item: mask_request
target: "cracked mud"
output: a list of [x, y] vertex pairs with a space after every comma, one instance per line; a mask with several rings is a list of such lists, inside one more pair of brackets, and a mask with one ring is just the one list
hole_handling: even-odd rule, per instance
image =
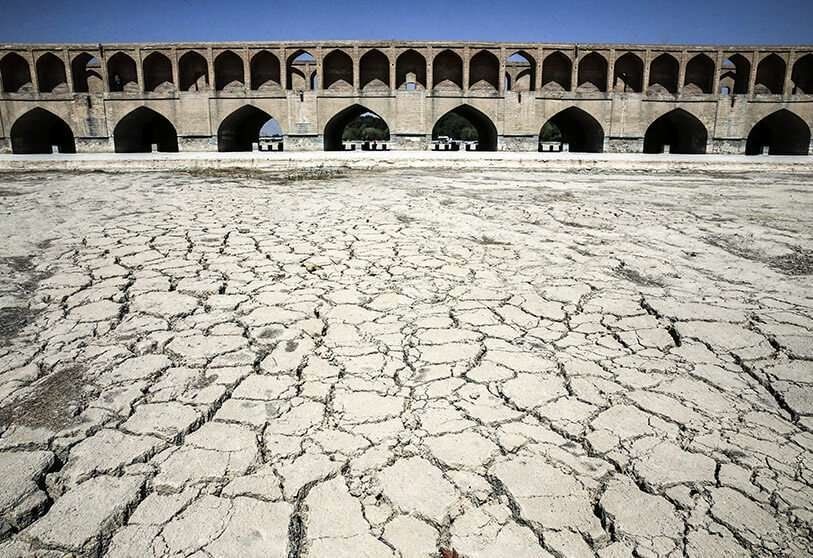
[[390, 170], [376, 173], [330, 173], [292, 178], [256, 173], [48, 174], [0, 177], [0, 424], [0, 556], [219, 557], [432, 557], [445, 547], [471, 557], [604, 556], [809, 556], [813, 551], [813, 285], [811, 270], [813, 206], [809, 175], [553, 173], [496, 170], [475, 173]]

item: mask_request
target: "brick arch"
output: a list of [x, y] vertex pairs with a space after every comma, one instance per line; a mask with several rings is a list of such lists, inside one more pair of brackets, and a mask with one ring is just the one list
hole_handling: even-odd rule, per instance
[[39, 91], [44, 93], [61, 92], [68, 92], [67, 76], [64, 62], [61, 58], [50, 52], [47, 52], [38, 57], [35, 65], [37, 76]]
[[11, 52], [0, 58], [0, 78], [2, 78], [3, 92], [10, 93], [16, 93], [32, 88], [31, 70], [27, 60], [15, 52]]
[[449, 89], [463, 89], [463, 61], [462, 57], [452, 50], [446, 49], [436, 55], [433, 60], [433, 79], [432, 88]]
[[111, 92], [121, 92], [138, 88], [137, 68], [134, 58], [123, 52], [117, 52], [107, 60], [108, 82], [108, 87]]
[[670, 153], [683, 154], [706, 154], [706, 146], [708, 139], [708, 129], [698, 117], [683, 109], [678, 108], [669, 111], [652, 121], [647, 128], [644, 138], [644, 153], [663, 153], [665, 145], [670, 145]]
[[145, 91], [151, 92], [161, 90], [174, 89], [174, 86], [171, 61], [166, 55], [160, 52], [153, 52], [144, 58], [142, 67]]
[[468, 104], [463, 103], [447, 111], [434, 120], [432, 128], [432, 138], [437, 139], [437, 127], [441, 120], [451, 114], [455, 114], [464, 118], [476, 129], [478, 136], [478, 151], [496, 151], [498, 147], [498, 132], [495, 124], [492, 118], [480, 110]]
[[542, 66], [542, 90], [557, 90], [570, 91], [572, 83], [572, 62], [570, 58], [561, 51], [555, 51], [544, 58]]
[[[546, 121], [542, 128], [544, 130], [545, 125], [551, 124], [560, 130], [563, 143], [568, 143], [570, 151], [577, 152], [589, 152], [598, 153], [603, 152], [605, 133], [603, 128], [597, 118], [582, 108], [572, 106], [560, 111]], [[540, 139], [542, 134], [540, 129]]]
[[427, 82], [427, 62], [425, 57], [414, 49], [407, 49], [398, 56], [396, 60], [396, 88], [407, 87], [407, 83], [413, 83], [416, 90], [419, 86], [425, 89], [428, 87]]
[[365, 106], [358, 104], [354, 104], [339, 111], [330, 118], [323, 129], [324, 151], [335, 151], [342, 150], [343, 146], [342, 139], [342, 134], [346, 126], [356, 118], [368, 112], [374, 114], [383, 120], [386, 125], [389, 133], [391, 129], [389, 124], [385, 118], [378, 113]]
[[252, 143], [259, 142], [260, 132], [262, 128], [269, 120], [274, 119], [284, 134], [282, 127], [281, 119], [275, 117], [261, 108], [254, 105], [244, 105], [231, 112], [220, 121], [217, 131], [218, 145], [218, 151], [224, 152], [235, 151], [252, 151]]
[[359, 89], [390, 89], [390, 63], [389, 59], [384, 53], [377, 49], [371, 49], [361, 56], [359, 63]]
[[353, 62], [352, 57], [341, 49], [334, 49], [327, 54], [323, 59], [322, 67], [323, 79], [322, 89], [352, 89], [354, 85], [353, 66]]
[[57, 145], [60, 153], [76, 153], [74, 133], [67, 121], [54, 113], [37, 106], [21, 115], [12, 123], [9, 134], [13, 153], [28, 154], [43, 154], [52, 153], [52, 146]]
[[769, 114], [758, 121], [750, 130], [746, 144], [746, 155], [762, 155], [763, 147], [767, 147], [770, 155], [807, 155], [810, 149], [811, 133], [810, 127], [798, 114], [783, 108]]
[[267, 50], [262, 50], [253, 55], [250, 61], [251, 90], [257, 90], [272, 89], [281, 87], [281, 67], [280, 62], [277, 56]]
[[141, 106], [129, 112], [118, 120], [113, 128], [113, 135], [115, 151], [119, 153], [150, 152], [152, 144], [158, 144], [158, 151], [167, 152], [178, 152], [178, 141], [177, 128], [170, 118], [155, 109], [145, 106]]

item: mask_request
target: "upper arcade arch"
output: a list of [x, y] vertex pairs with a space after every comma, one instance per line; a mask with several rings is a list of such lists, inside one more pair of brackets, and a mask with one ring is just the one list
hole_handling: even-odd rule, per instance
[[640, 57], [633, 53], [628, 52], [617, 58], [614, 67], [614, 79], [613, 90], [619, 92], [628, 92], [639, 93], [643, 91], [643, 84], [644, 62]]
[[572, 63], [570, 58], [560, 51], [556, 51], [545, 58], [543, 62], [542, 71], [542, 89], [548, 91], [570, 91], [572, 78]]
[[279, 89], [281, 86], [281, 69], [279, 59], [273, 54], [267, 50], [261, 50], [252, 57], [250, 62], [251, 90], [258, 90]]
[[813, 94], [813, 53], [809, 53], [799, 58], [794, 64], [791, 75], [792, 87], [791, 94]]
[[323, 89], [333, 89], [344, 90], [353, 89], [354, 83], [353, 61], [350, 55], [339, 49], [335, 49], [328, 53], [323, 60]]
[[64, 93], [68, 91], [67, 79], [64, 61], [52, 53], [48, 52], [40, 56], [36, 62], [36, 67], [38, 87], [41, 93]]
[[237, 54], [230, 50], [222, 51], [214, 60], [215, 88], [218, 91], [232, 91], [245, 89], [245, 70], [243, 60]]
[[153, 52], [143, 59], [143, 69], [144, 89], [148, 92], [164, 92], [174, 90], [172, 70], [172, 65], [169, 58], [165, 54], [158, 52]]
[[122, 52], [118, 52], [107, 60], [108, 84], [109, 91], [114, 92], [133, 92], [138, 91], [138, 80], [136, 63], [132, 57]]
[[750, 61], [741, 54], [735, 53], [724, 60], [720, 73], [720, 94], [746, 94], [748, 91], [748, 86], [750, 77], [751, 65]]
[[591, 52], [579, 60], [577, 82], [577, 91], [591, 91], [606, 92], [607, 88], [607, 75], [608, 67], [607, 60], [600, 54], [596, 52]]
[[537, 63], [534, 57], [529, 54], [525, 51], [517, 51], [508, 57], [506, 64], [506, 90], [518, 92], [525, 92], [534, 91], [536, 87]]
[[463, 89], [463, 60], [458, 54], [448, 49], [441, 52], [434, 57], [433, 64], [433, 89]]
[[683, 89], [683, 94], [712, 94], [714, 85], [715, 63], [707, 54], [700, 53], [690, 59], [686, 65]]
[[132, 111], [122, 118], [116, 125], [113, 132], [115, 152], [122, 153], [151, 152], [154, 145], [159, 152], [178, 152], [178, 141], [176, 129], [170, 121], [164, 116], [152, 109], [142, 106]]
[[763, 58], [757, 66], [756, 80], [754, 90], [754, 94], [782, 94], [783, 90], [786, 67], [785, 61], [776, 54], [772, 53]]
[[316, 72], [316, 61], [314, 57], [310, 52], [301, 49], [296, 51], [287, 58], [286, 63], [286, 81], [288, 90], [297, 91], [314, 90], [318, 78], [312, 77]]
[[98, 58], [86, 52], [84, 52], [75, 56], [71, 63], [71, 72], [73, 80], [73, 88], [75, 93], [84, 93], [99, 94], [104, 92], [104, 82], [101, 71], [101, 63]]
[[195, 51], [187, 51], [178, 59], [180, 91], [203, 91], [209, 89], [209, 79], [208, 64], [205, 57]]
[[425, 57], [413, 49], [408, 49], [400, 54], [396, 60], [396, 88], [401, 89], [414, 90], [427, 88], [427, 65]]
[[3, 92], [8, 93], [15, 93], [27, 91], [33, 88], [30, 68], [28, 63], [23, 57], [16, 53], [12, 52], [7, 54], [0, 59], [0, 79], [2, 80]]
[[489, 91], [497, 92], [499, 90], [500, 74], [500, 62], [496, 55], [486, 50], [481, 50], [474, 55], [470, 60], [469, 73], [469, 81], [468, 85], [469, 89]]
[[362, 56], [359, 61], [359, 85], [360, 89], [368, 91], [383, 90], [390, 90], [390, 63], [388, 57], [378, 49], [371, 49]]
[[683, 109], [674, 109], [658, 118], [650, 124], [646, 131], [644, 139], [644, 153], [697, 154], [705, 154], [708, 135], [706, 128], [698, 118]]
[[53, 152], [55, 146], [59, 153], [76, 153], [74, 134], [66, 122], [51, 112], [41, 108], [33, 108], [18, 118], [11, 127], [10, 134], [12, 152], [16, 154], [49, 154]]
[[811, 135], [810, 127], [797, 115], [786, 109], [781, 109], [763, 118], [751, 129], [746, 142], [746, 155], [758, 155], [763, 153], [765, 147], [768, 155], [807, 155], [810, 149]]
[[663, 53], [655, 58], [650, 65], [650, 74], [647, 92], [655, 94], [662, 93], [669, 93], [674, 94], [678, 93], [679, 64], [677, 59], [669, 53]]

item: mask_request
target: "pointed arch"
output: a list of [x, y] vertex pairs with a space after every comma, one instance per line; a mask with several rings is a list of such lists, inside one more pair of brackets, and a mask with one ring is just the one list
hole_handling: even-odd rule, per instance
[[39, 89], [41, 93], [62, 92], [68, 92], [66, 71], [64, 61], [52, 53], [48, 52], [40, 56], [36, 62], [36, 69]]
[[223, 119], [218, 129], [217, 135], [218, 139], [218, 151], [224, 152], [245, 151], [252, 151], [252, 143], [259, 143], [260, 133], [264, 125], [274, 117], [268, 113], [254, 105], [246, 105], [237, 109]]
[[481, 50], [471, 57], [469, 65], [469, 88], [477, 90], [486, 90], [499, 91], [499, 83], [500, 63], [498, 57], [488, 50]]
[[[399, 89], [411, 87], [415, 89], [421, 88], [426, 90], [427, 84], [427, 65], [425, 57], [413, 49], [408, 49], [399, 55], [396, 60], [396, 88]], [[414, 87], [409, 85], [414, 83]]]
[[378, 49], [371, 49], [364, 54], [360, 59], [359, 64], [359, 85], [362, 90], [367, 89], [377, 89], [381, 90], [390, 88], [390, 63], [388, 57]]
[[76, 153], [74, 135], [70, 127], [64, 120], [47, 110], [38, 107], [28, 111], [17, 119], [11, 127], [10, 134], [12, 152], [16, 154], [49, 154], [53, 152], [53, 146], [57, 147], [60, 153]]
[[101, 70], [101, 64], [98, 58], [86, 52], [83, 52], [74, 57], [71, 63], [71, 71], [73, 79], [74, 88], [74, 92], [79, 93], [91, 93], [96, 94], [104, 92], [104, 85]]
[[340, 111], [336, 114], [326, 123], [323, 134], [324, 146], [324, 151], [339, 151], [343, 150], [343, 133], [347, 125], [357, 118], [367, 113], [371, 113], [382, 120], [387, 127], [387, 137], [389, 137], [389, 126], [380, 115], [360, 104], [355, 104]]
[[693, 57], [687, 62], [683, 87], [684, 94], [711, 94], [714, 84], [715, 63], [710, 57], [705, 54], [701, 53]]
[[591, 52], [579, 60], [577, 78], [577, 90], [584, 91], [593, 91], [606, 92], [607, 86], [607, 76], [608, 64], [606, 58], [597, 52]]
[[813, 94], [813, 53], [809, 53], [799, 58], [794, 64], [791, 75], [792, 85], [792, 94]]
[[[604, 139], [604, 132], [602, 126], [592, 115], [577, 107], [570, 107], [561, 111], [552, 117], [546, 122], [546, 126], [552, 125], [559, 129], [563, 143], [568, 143], [570, 152], [584, 152], [599, 153], [603, 151]], [[543, 134], [540, 130], [540, 140]]]
[[178, 152], [178, 141], [176, 129], [166, 117], [147, 107], [142, 106], [133, 110], [121, 119], [116, 125], [113, 132], [115, 152], [120, 153], [151, 152], [153, 144], [157, 146], [157, 151], [164, 152]]
[[239, 89], [243, 89], [245, 85], [245, 72], [242, 58], [229, 49], [220, 53], [214, 60], [215, 82], [215, 86], [216, 90], [221, 91]]
[[279, 59], [273, 54], [266, 50], [262, 50], [254, 55], [251, 59], [250, 64], [251, 86], [251, 90], [257, 90], [272, 89], [281, 87], [281, 69]]
[[137, 72], [136, 64], [132, 57], [122, 52], [118, 52], [107, 60], [108, 78], [109, 82], [108, 84], [110, 92], [120, 92], [138, 87]]
[[634, 53], [628, 52], [616, 59], [614, 70], [615, 82], [613, 86], [614, 91], [639, 93], [643, 91], [643, 83], [644, 61]]
[[496, 151], [498, 146], [498, 133], [496, 127], [491, 119], [485, 114], [472, 106], [467, 104], [463, 104], [447, 112], [438, 118], [433, 125], [432, 138], [437, 139], [439, 135], [439, 124], [448, 116], [453, 114], [466, 120], [475, 128], [478, 138], [477, 151]]
[[506, 90], [519, 92], [534, 91], [536, 87], [536, 82], [537, 64], [535, 58], [522, 49], [510, 55], [507, 60], [506, 65], [506, 77], [507, 83]]
[[751, 68], [751, 64], [747, 58], [740, 54], [736, 53], [724, 60], [722, 66], [719, 71], [720, 77], [720, 93], [727, 89], [727, 94], [747, 94]]
[[572, 69], [572, 63], [569, 57], [560, 51], [557, 51], [544, 58], [542, 70], [542, 88], [546, 90], [560, 90], [571, 91]]
[[770, 155], [807, 155], [810, 149], [811, 133], [810, 127], [797, 115], [786, 109], [781, 109], [760, 120], [750, 131], [746, 144], [746, 155], [761, 155], [766, 146]]
[[668, 153], [681, 154], [706, 154], [706, 148], [708, 133], [702, 122], [692, 114], [682, 109], [675, 109], [654, 120], [647, 129], [644, 140], [644, 153], [662, 153], [666, 151], [665, 146], [669, 146]]
[[433, 60], [433, 89], [463, 89], [463, 60], [457, 53], [451, 50], [447, 49], [436, 55]]
[[144, 58], [143, 63], [143, 75], [145, 91], [149, 92], [162, 91], [173, 88], [172, 64], [167, 56], [159, 52], [153, 52]]
[[335, 49], [326, 55], [323, 60], [323, 89], [352, 89], [354, 85], [353, 76], [353, 60], [348, 54], [339, 49]]
[[311, 53], [305, 50], [300, 49], [291, 54], [286, 61], [286, 78], [288, 90], [297, 91], [314, 90], [313, 81], [319, 81], [309, 78], [316, 70], [316, 63], [315, 59]]
[[0, 58], [0, 78], [2, 78], [3, 92], [10, 93], [15, 93], [24, 91], [32, 87], [31, 73], [29, 65], [27, 61], [17, 53], [11, 52]]
[[782, 94], [784, 86], [784, 80], [786, 68], [785, 62], [782, 58], [775, 54], [771, 53], [760, 61], [757, 68], [755, 87], [754, 94]]
[[208, 63], [205, 57], [196, 51], [187, 51], [178, 59], [180, 91], [201, 91], [209, 89]]
[[672, 54], [664, 53], [655, 58], [650, 65], [650, 74], [648, 86], [648, 92], [655, 93], [667, 93], [676, 94], [678, 90], [679, 66], [678, 60]]

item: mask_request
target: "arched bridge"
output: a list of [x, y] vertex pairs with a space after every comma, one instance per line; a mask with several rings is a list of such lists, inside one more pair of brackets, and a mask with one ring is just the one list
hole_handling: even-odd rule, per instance
[[477, 132], [479, 150], [542, 150], [545, 125], [554, 126], [571, 151], [782, 154], [810, 154], [813, 119], [813, 46], [744, 47], [733, 46], [399, 42], [357, 42], [185, 44], [0, 45], [0, 152], [26, 153], [251, 150], [267, 120], [276, 120], [285, 150], [342, 149], [342, 131], [355, 117], [373, 112], [387, 124], [389, 149], [429, 149], [436, 124], [449, 113], [466, 119]]

